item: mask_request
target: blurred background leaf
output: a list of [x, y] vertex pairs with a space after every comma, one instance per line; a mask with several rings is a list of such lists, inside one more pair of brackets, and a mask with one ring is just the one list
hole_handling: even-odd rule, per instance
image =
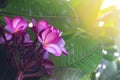
[[114, 73], [115, 75], [117, 71], [117, 65], [115, 61], [110, 62], [110, 61], [104, 59], [102, 63], [104, 64], [104, 68], [102, 72], [99, 74], [101, 74], [98, 80], [114, 80], [113, 77]]
[[1, 0], [0, 3], [0, 8], [5, 8], [8, 3], [8, 0]]
[[84, 73], [80, 70], [75, 68], [56, 68], [54, 69], [53, 70], [53, 71], [51, 75], [49, 76], [45, 76], [40, 78], [39, 80], [82, 80], [80, 79], [84, 77]]

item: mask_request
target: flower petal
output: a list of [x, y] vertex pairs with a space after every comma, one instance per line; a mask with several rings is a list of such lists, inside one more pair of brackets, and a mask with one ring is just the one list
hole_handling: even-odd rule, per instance
[[0, 44], [4, 42], [4, 41], [3, 37], [0, 37]]
[[5, 21], [10, 28], [12, 25], [12, 21], [7, 15], [5, 18]]
[[22, 31], [26, 29], [28, 25], [28, 21], [24, 20], [21, 16], [20, 18], [19, 16], [12, 19], [10, 19], [10, 18], [6, 16], [5, 19], [5, 20], [7, 24], [5, 27], [5, 29], [9, 31], [10, 33], [14, 33], [20, 31]]
[[48, 24], [48, 22], [47, 21], [43, 19], [44, 20], [40, 20], [38, 23], [38, 25], [47, 26]]
[[26, 37], [24, 39], [24, 43], [31, 43], [32, 41], [31, 42], [29, 34], [26, 33], [24, 37]]
[[49, 57], [49, 53], [46, 51], [44, 54], [43, 59], [48, 59]]
[[37, 25], [36, 21], [32, 18], [32, 23], [33, 21], [34, 26], [38, 26]]
[[11, 27], [8, 25], [7, 26], [6, 24], [5, 29], [11, 33], [14, 33], [15, 29]]
[[60, 38], [57, 43], [60, 47], [64, 47], [65, 43], [65, 41], [61, 38]]
[[15, 17], [12, 22], [14, 22], [12, 24], [13, 28], [16, 28], [18, 23], [22, 20], [22, 18], [18, 16], [19, 17]]
[[28, 25], [28, 22], [24, 20], [20, 20], [22, 21], [19, 21], [17, 25], [16, 25], [18, 30], [22, 30], [22, 31], [26, 29]]
[[68, 55], [68, 53], [66, 49], [66, 48], [63, 47], [62, 50], [65, 55]]
[[43, 43], [43, 41], [40, 35], [41, 34], [37, 34], [37, 37], [40, 42]]
[[65, 43], [65, 42], [62, 38], [60, 39], [59, 40], [57, 43], [61, 48], [64, 54], [67, 55], [68, 55], [68, 53], [66, 49], [65, 47], [64, 49]]
[[47, 45], [43, 46], [44, 49], [53, 54], [56, 56], [60, 56], [62, 54], [62, 50], [61, 49], [58, 45], [54, 44], [49, 44], [46, 46]]
[[57, 39], [58, 41], [59, 37], [56, 33], [51, 32], [51, 33], [48, 34], [45, 40], [45, 42], [50, 43], [55, 43]]
[[[12, 37], [13, 36], [7, 33], [5, 33], [5, 36], [6, 40], [10, 40]], [[4, 41], [5, 41], [3, 37], [0, 37], [0, 43], [4, 43]]]
[[11, 35], [7, 33], [5, 34], [6, 40], [10, 40], [12, 37], [12, 35]]
[[40, 30], [40, 31], [45, 29], [49, 27], [49, 25], [47, 21], [45, 20], [40, 20], [38, 23], [38, 27]]
[[59, 30], [52, 26], [51, 27], [52, 32], [56, 33], [58, 36], [61, 32]]
[[44, 42], [47, 36], [51, 31], [48, 29], [46, 29], [46, 30], [42, 32], [42, 36], [41, 37]]

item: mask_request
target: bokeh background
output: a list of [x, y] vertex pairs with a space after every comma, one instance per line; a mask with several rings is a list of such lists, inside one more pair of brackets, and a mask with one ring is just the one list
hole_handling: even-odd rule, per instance
[[[31, 18], [35, 18], [37, 21], [41, 19], [45, 19], [51, 24], [59, 29], [63, 32], [63, 36], [66, 42], [66, 46], [68, 50], [69, 54], [69, 56], [67, 57], [63, 55], [60, 57], [54, 57], [52, 54], [50, 57], [55, 64], [55, 67], [51, 76], [46, 76], [39, 78], [31, 78], [31, 79], [32, 80], [120, 80], [120, 0], [0, 0], [0, 25], [5, 25], [4, 18], [6, 16], [14, 17], [15, 16], [21, 16], [25, 18], [31, 22]], [[0, 80], [13, 80], [14, 76], [16, 75], [16, 71], [8, 64], [6, 59], [5, 58], [6, 51], [5, 50], [1, 44], [0, 49]], [[32, 34], [30, 30], [27, 31], [31, 34], [31, 38], [34, 39], [34, 35]], [[26, 80], [30, 80], [30, 79], [26, 79]]]

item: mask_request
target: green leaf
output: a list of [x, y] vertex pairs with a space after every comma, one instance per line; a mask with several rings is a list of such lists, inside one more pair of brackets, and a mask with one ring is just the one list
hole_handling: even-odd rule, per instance
[[92, 79], [88, 76], [84, 76], [84, 77], [79, 80], [90, 80]]
[[109, 53], [109, 54], [104, 55], [103, 58], [109, 61], [111, 61], [115, 60], [115, 59], [114, 55]]
[[67, 56], [62, 55], [61, 57], [57, 57], [51, 56], [51, 58], [54, 62], [56, 67], [57, 66], [66, 67], [71, 67], [80, 69], [87, 73], [88, 73], [96, 69], [97, 66], [100, 62], [102, 58], [101, 45], [99, 41], [99, 40], [89, 37], [80, 37], [82, 36], [78, 33], [76, 33], [75, 35], [68, 40], [67, 39], [66, 45], [68, 46], [66, 46], [69, 53], [69, 55]]
[[62, 31], [65, 33], [63, 34], [71, 32], [76, 29], [76, 26], [77, 28], [79, 22], [78, 19], [76, 15], [76, 13], [72, 7], [65, 1], [61, 0], [16, 0], [18, 1], [14, 0], [9, 0], [9, 2], [6, 8], [2, 9], [0, 9], [0, 14], [2, 15], [17, 16], [21, 16], [25, 17], [30, 20], [32, 19], [30, 18], [35, 18], [37, 21], [41, 19], [45, 19], [52, 25], [58, 28]]
[[39, 80], [81, 80], [81, 79], [84, 75], [84, 74], [81, 70], [73, 68], [56, 68], [52, 70], [52, 74], [49, 76], [45, 76], [40, 78]]
[[114, 80], [113, 77], [114, 73], [115, 74], [117, 70], [117, 65], [115, 61], [111, 62], [106, 60], [104, 60], [104, 64], [106, 65], [106, 69], [104, 70], [103, 71], [101, 74], [100, 78], [97, 80]]

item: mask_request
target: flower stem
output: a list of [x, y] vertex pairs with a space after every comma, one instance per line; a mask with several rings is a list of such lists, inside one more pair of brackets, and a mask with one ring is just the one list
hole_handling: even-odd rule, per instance
[[16, 80], [23, 80], [24, 77], [23, 72], [18, 72], [18, 74]]
[[24, 77], [30, 77], [28, 78], [33, 77], [40, 77], [41, 75], [41, 73], [40, 72], [36, 72], [36, 73], [29, 74], [25, 74]]
[[33, 66], [37, 63], [38, 63], [38, 62], [41, 58], [41, 57], [31, 62], [28, 62], [24, 68], [23, 71], [25, 71], [32, 67]]
[[14, 52], [12, 52], [12, 55], [15, 66], [18, 71], [20, 70], [19, 67], [16, 57]]

